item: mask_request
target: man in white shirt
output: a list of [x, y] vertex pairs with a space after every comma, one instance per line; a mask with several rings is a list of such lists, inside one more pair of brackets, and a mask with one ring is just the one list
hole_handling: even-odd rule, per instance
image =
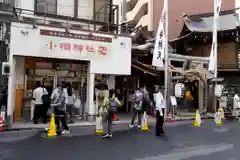
[[47, 90], [43, 87], [42, 88], [41, 82], [37, 81], [36, 84], [36, 89], [34, 89], [32, 98], [34, 102], [35, 107], [34, 110], [34, 114], [33, 121], [34, 119], [34, 124], [37, 124], [38, 123], [38, 119], [41, 118], [42, 118], [44, 123], [47, 123], [47, 117], [46, 113], [48, 106], [47, 107], [45, 103], [44, 105], [42, 99], [43, 95], [48, 95], [48, 94]]
[[165, 101], [163, 95], [159, 90], [159, 87], [157, 86], [155, 86], [155, 91], [153, 95], [155, 108], [156, 108], [156, 136], [164, 136], [163, 124], [164, 122], [165, 104]]

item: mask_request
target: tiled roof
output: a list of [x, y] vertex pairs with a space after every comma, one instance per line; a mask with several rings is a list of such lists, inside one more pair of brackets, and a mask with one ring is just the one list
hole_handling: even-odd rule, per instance
[[[193, 32], [212, 32], [213, 28], [213, 16], [200, 18], [199, 20], [193, 20], [185, 16], [184, 18], [184, 22], [188, 29]], [[240, 22], [238, 17], [239, 15], [234, 13], [230, 14], [222, 15], [219, 17], [218, 26], [218, 30], [221, 31], [230, 30], [235, 29], [240, 26]]]

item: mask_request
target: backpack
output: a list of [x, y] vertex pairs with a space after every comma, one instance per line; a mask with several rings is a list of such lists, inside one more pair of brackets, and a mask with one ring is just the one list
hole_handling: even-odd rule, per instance
[[110, 108], [115, 107], [117, 107], [117, 104], [115, 98], [109, 98], [109, 106]]
[[44, 105], [45, 104], [49, 104], [50, 103], [50, 99], [47, 93], [44, 93], [45, 92], [43, 87], [43, 93], [43, 94], [41, 98]]
[[143, 93], [139, 91], [135, 92], [135, 98], [136, 102], [144, 101], [143, 100]]
[[136, 109], [138, 110], [142, 110], [143, 96], [142, 92], [138, 91], [136, 92], [135, 93], [135, 104], [134, 104]]

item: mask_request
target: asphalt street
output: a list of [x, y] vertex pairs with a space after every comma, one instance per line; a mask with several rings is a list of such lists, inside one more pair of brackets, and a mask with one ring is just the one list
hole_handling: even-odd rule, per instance
[[[20, 134], [22, 138], [15, 138], [0, 142], [0, 160], [183, 160], [240, 160], [240, 122], [236, 121], [227, 122], [221, 127], [219, 127], [214, 124], [212, 120], [205, 120], [203, 126], [196, 128], [192, 127], [190, 122], [175, 122], [177, 123], [165, 127], [166, 135], [165, 137], [156, 138], [153, 130], [149, 132], [138, 131], [137, 129], [128, 129], [126, 125], [117, 131], [115, 131], [111, 140], [103, 140], [100, 136], [92, 135], [90, 131], [83, 132], [86, 134], [79, 135], [75, 135], [53, 138], [43, 138], [40, 133], [22, 133]], [[81, 130], [87, 130], [87, 128], [83, 129]]]

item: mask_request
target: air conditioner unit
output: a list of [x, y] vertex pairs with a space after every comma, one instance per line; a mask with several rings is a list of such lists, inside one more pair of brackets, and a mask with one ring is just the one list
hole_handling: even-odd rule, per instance
[[9, 62], [2, 62], [2, 75], [8, 75], [9, 77], [10, 73], [10, 69], [11, 69]]

